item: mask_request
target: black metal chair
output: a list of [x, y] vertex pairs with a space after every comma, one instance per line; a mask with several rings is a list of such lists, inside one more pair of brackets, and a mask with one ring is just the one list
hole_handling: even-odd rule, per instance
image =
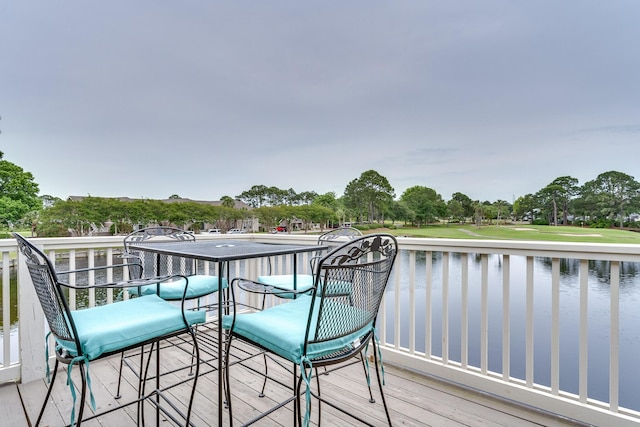
[[[258, 276], [257, 281], [262, 284], [271, 286], [279, 291], [273, 293], [276, 297], [289, 299], [294, 298], [299, 294], [310, 292], [314, 284], [314, 273], [317, 261], [321, 258], [321, 255], [315, 255], [309, 260], [310, 268], [312, 274], [297, 274], [294, 281], [294, 274], [283, 274], [277, 275], [271, 274]], [[336, 247], [345, 242], [364, 235], [359, 229], [352, 227], [340, 227], [323, 232], [319, 235], [317, 241], [318, 245], [323, 245]], [[265, 369], [265, 378], [259, 396], [263, 398], [267, 382], [268, 372], [267, 356], [266, 353], [264, 357]], [[370, 401], [375, 402], [371, 388], [369, 384]], [[363, 366], [366, 374], [366, 366], [363, 356], [359, 355], [362, 361]], [[266, 298], [266, 293], [262, 301], [262, 308], [265, 308]], [[272, 267], [270, 260], [269, 265], [270, 272]], [[328, 371], [325, 366], [325, 373]]]
[[[131, 243], [135, 243], [150, 241], [164, 242], [181, 241], [195, 242], [195, 236], [181, 229], [165, 226], [155, 226], [137, 230], [127, 235], [123, 240], [124, 252], [123, 257], [141, 265], [142, 269], [138, 270], [140, 277], [155, 276], [169, 274], [180, 274], [189, 277], [189, 287], [185, 298], [198, 300], [203, 297], [219, 291], [218, 276], [211, 275], [197, 274], [196, 260], [160, 254], [149, 254], [143, 251], [135, 251], [130, 248]], [[169, 283], [164, 283], [160, 286], [153, 284], [142, 287], [132, 287], [128, 289], [129, 294], [133, 296], [156, 294], [165, 300], [176, 301], [182, 299], [185, 288], [185, 280], [177, 280]], [[222, 284], [223, 289], [227, 287], [227, 282], [224, 278]]]
[[[233, 339], [243, 341], [292, 363], [295, 388], [291, 388], [292, 396], [246, 424], [256, 422], [284, 405], [294, 402], [294, 423], [298, 425], [303, 423], [300, 399], [303, 382], [305, 386], [306, 408], [303, 424], [308, 425], [312, 395], [317, 399], [366, 424], [371, 424], [333, 402], [328, 401], [320, 394], [320, 381], [316, 373], [317, 393], [311, 391], [310, 382], [314, 369], [324, 366], [337, 365], [336, 369], [364, 351], [371, 342], [377, 379], [387, 420], [390, 426], [391, 421], [383, 391], [379, 370], [378, 347], [375, 334], [376, 318], [397, 252], [397, 242], [393, 236], [385, 234], [371, 234], [351, 240], [335, 249], [318, 261], [310, 294], [300, 294], [289, 302], [254, 312], [238, 312], [236, 304], [239, 290], [262, 293], [281, 293], [277, 287], [238, 277], [232, 281], [231, 289], [234, 312], [223, 318], [223, 327], [229, 331], [226, 355], [226, 381], [230, 391], [229, 362]], [[232, 418], [231, 391], [227, 396], [231, 420]], [[318, 424], [321, 418], [319, 409]]]
[[[198, 374], [182, 382], [193, 381], [189, 401], [184, 412], [168, 399], [164, 389], [160, 388], [160, 341], [186, 334], [189, 339], [180, 339], [185, 343], [191, 343], [195, 357], [195, 369], [198, 373], [200, 360], [198, 346], [192, 326], [205, 320], [204, 313], [184, 309], [184, 298], [181, 306], [167, 302], [156, 295], [152, 295], [79, 310], [71, 310], [64, 292], [69, 289], [83, 290], [102, 288], [114, 288], [119, 289], [138, 285], [143, 286], [172, 279], [172, 276], [98, 284], [73, 285], [60, 280], [61, 276], [72, 274], [80, 277], [87, 272], [122, 268], [137, 269], [141, 267], [137, 264], [104, 266], [66, 271], [56, 271], [50, 259], [41, 251], [21, 235], [14, 233], [20, 251], [25, 261], [50, 330], [55, 342], [55, 354], [56, 360], [52, 377], [35, 425], [40, 423], [53, 388], [60, 363], [68, 365], [68, 381], [74, 401], [70, 425], [79, 425], [83, 422], [136, 403], [138, 411], [138, 424], [144, 421], [143, 403], [148, 400], [154, 407], [159, 418], [161, 412], [179, 425], [179, 416], [187, 426], [190, 422], [191, 412]], [[89, 362], [148, 344], [155, 347], [156, 360], [155, 388], [146, 394], [147, 379], [150, 375], [148, 362], [138, 384], [137, 398], [127, 403], [89, 417], [83, 418], [87, 388], [90, 395], [90, 402], [94, 408], [89, 376]], [[71, 369], [76, 365], [80, 368], [81, 394], [76, 424], [75, 409], [75, 387], [71, 379]], [[149, 353], [149, 362], [154, 350]]]
[[[124, 251], [122, 257], [128, 261], [143, 267], [134, 270], [132, 277], [138, 279], [167, 275], [181, 275], [175, 280], [158, 283], [151, 283], [141, 286], [132, 286], [127, 289], [130, 296], [137, 297], [147, 295], [157, 295], [166, 301], [197, 300], [195, 309], [203, 308], [200, 303], [202, 298], [219, 291], [219, 285], [218, 276], [201, 274], [197, 274], [196, 260], [161, 254], [153, 254], [142, 251], [137, 251], [130, 248], [131, 243], [136, 243], [149, 241], [160, 242], [188, 241], [195, 242], [195, 236], [181, 229], [167, 226], [153, 226], [134, 231], [126, 236], [123, 241]], [[120, 363], [120, 376], [118, 380], [116, 398], [120, 397], [122, 370], [125, 364], [129, 365], [123, 351]], [[222, 290], [228, 288], [228, 279], [222, 278]], [[206, 308], [210, 308], [216, 304], [207, 304]]]
[[[257, 281], [266, 285], [270, 285], [284, 290], [275, 296], [282, 298], [291, 298], [299, 293], [304, 293], [309, 291], [313, 286], [314, 281], [313, 274], [297, 274], [295, 282], [293, 274], [284, 274], [280, 275], [272, 274], [258, 276]], [[336, 246], [354, 238], [362, 236], [362, 234], [358, 229], [351, 227], [339, 227], [325, 232], [319, 235], [317, 242], [320, 245]], [[312, 272], [315, 270], [315, 264], [321, 256], [315, 256], [310, 259], [310, 268]], [[283, 291], [288, 290], [295, 291], [291, 294]], [[271, 271], [271, 262], [269, 266]]]

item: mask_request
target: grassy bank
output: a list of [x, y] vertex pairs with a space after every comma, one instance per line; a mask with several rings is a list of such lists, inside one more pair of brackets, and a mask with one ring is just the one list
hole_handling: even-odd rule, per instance
[[398, 236], [440, 238], [469, 239], [523, 240], [598, 243], [617, 243], [640, 244], [640, 233], [631, 231], [612, 229], [601, 229], [564, 226], [545, 226], [522, 224], [513, 225], [487, 226], [477, 227], [473, 225], [450, 225], [438, 224], [419, 228], [402, 226], [395, 229], [379, 229]]

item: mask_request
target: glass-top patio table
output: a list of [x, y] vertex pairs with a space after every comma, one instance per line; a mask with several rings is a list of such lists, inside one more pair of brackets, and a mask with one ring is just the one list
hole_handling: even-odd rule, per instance
[[[224, 274], [224, 264], [232, 261], [292, 254], [292, 270], [295, 274], [297, 270], [297, 253], [312, 252], [329, 249], [327, 246], [317, 245], [271, 244], [240, 240], [211, 240], [190, 242], [186, 241], [175, 241], [133, 242], [129, 245], [130, 249], [212, 262], [217, 263], [219, 285], [217, 289], [222, 289], [222, 282]], [[223, 424], [222, 410], [223, 406], [222, 352], [223, 342], [221, 323], [222, 316], [218, 310], [217, 328], [218, 352], [218, 426]], [[223, 306], [223, 292], [218, 292], [218, 305], [219, 311]], [[294, 287], [296, 278], [294, 273]]]

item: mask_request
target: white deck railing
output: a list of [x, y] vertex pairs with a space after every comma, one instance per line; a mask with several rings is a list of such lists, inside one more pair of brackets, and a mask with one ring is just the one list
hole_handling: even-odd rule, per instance
[[[521, 403], [595, 425], [637, 425], [640, 421], [640, 412], [621, 406], [621, 401], [629, 401], [632, 397], [619, 395], [621, 379], [626, 376], [640, 377], [640, 370], [620, 371], [621, 341], [636, 340], [640, 326], [632, 325], [633, 337], [621, 336], [621, 330], [628, 331], [628, 320], [621, 319], [621, 266], [627, 262], [640, 262], [640, 245], [630, 245], [398, 238], [402, 254], [396, 263], [381, 310], [378, 332], [385, 362], [435, 376]], [[29, 281], [26, 269], [21, 263], [18, 269], [20, 349], [17, 362], [0, 364], [0, 382], [19, 380], [27, 382], [44, 377], [44, 348], [45, 322]], [[65, 253], [72, 267], [80, 256], [88, 256], [90, 264], [98, 250], [110, 263], [121, 247], [122, 239], [117, 237], [34, 239], [50, 256]], [[603, 320], [590, 309], [593, 281], [601, 280], [592, 274], [589, 263], [595, 261], [605, 265], [606, 271], [606, 337], [592, 337], [596, 325], [601, 332]], [[10, 324], [9, 272], [10, 257], [17, 249], [14, 240], [0, 241], [2, 257], [2, 309], [3, 325]], [[280, 235], [242, 235], [231, 237], [275, 243], [315, 243], [316, 236]], [[602, 370], [608, 371], [607, 398], [595, 399], [589, 395], [589, 379]], [[564, 260], [573, 260], [579, 267], [576, 273], [575, 293], [568, 296], [560, 266]], [[249, 263], [236, 262], [231, 265], [231, 274], [257, 275], [266, 271], [266, 263], [257, 261]], [[3, 361], [10, 361], [15, 342], [6, 326], [3, 330]], [[533, 356], [543, 353], [548, 361], [547, 381], [536, 381], [539, 368]], [[568, 371], [577, 372], [577, 390], [562, 389]], [[608, 358], [589, 360], [590, 345], [603, 346]], [[577, 315], [568, 320], [564, 312], [567, 298], [574, 299]], [[542, 258], [549, 264], [549, 274], [540, 274], [537, 265]], [[577, 355], [569, 365], [562, 361], [567, 348]], [[275, 264], [276, 272], [286, 272], [289, 264], [285, 261]], [[569, 339], [565, 338], [567, 324], [577, 332]], [[545, 339], [538, 339], [540, 331], [534, 328], [543, 322]], [[199, 236], [199, 239], [231, 238], [227, 236]], [[298, 266], [307, 269], [306, 255]], [[520, 366], [522, 373], [513, 374], [513, 366]], [[523, 324], [514, 325], [514, 318], [522, 318]], [[496, 347], [499, 361], [495, 361]]]

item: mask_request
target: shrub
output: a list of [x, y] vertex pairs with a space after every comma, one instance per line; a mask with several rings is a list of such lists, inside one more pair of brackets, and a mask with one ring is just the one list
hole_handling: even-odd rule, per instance
[[612, 220], [602, 218], [592, 222], [589, 225], [590, 228], [611, 228], [614, 224]]

